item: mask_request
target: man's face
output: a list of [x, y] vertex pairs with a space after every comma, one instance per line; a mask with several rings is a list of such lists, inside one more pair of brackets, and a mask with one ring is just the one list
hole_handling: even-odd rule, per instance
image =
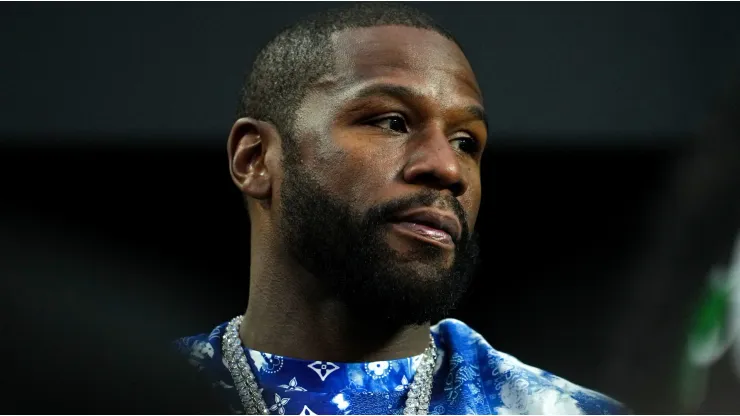
[[335, 70], [308, 94], [297, 114], [294, 130], [295, 151], [285, 153], [283, 183], [276, 185], [280, 235], [295, 258], [361, 317], [396, 324], [424, 323], [446, 316], [468, 286], [478, 251], [473, 231], [481, 200], [480, 163], [487, 134], [479, 88], [468, 62], [457, 45], [433, 31], [399, 26], [385, 26], [341, 31], [333, 35]]

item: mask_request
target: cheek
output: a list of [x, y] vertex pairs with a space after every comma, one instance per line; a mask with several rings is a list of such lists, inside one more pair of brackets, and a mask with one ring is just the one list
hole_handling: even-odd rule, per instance
[[482, 194], [480, 179], [478, 178], [471, 183], [464, 197], [463, 205], [468, 213], [469, 220], [469, 224], [471, 231], [474, 229], [480, 209]]
[[471, 208], [469, 212], [469, 220], [470, 224], [469, 224], [471, 232], [474, 229], [477, 222], [477, 218], [479, 213], [479, 204], [478, 204]]
[[332, 146], [327, 147], [317, 154], [318, 168], [324, 171], [328, 183], [332, 184], [332, 189], [342, 194], [343, 198], [362, 204], [363, 201], [381, 199], [380, 195], [397, 176], [396, 161], [392, 152], [370, 142], [349, 138], [344, 140], [340, 137], [333, 142]]

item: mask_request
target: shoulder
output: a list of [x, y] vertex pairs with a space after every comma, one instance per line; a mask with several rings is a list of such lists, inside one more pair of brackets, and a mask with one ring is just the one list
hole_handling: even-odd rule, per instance
[[211, 373], [215, 370], [219, 370], [223, 367], [222, 360], [222, 350], [221, 345], [222, 335], [225, 329], [227, 322], [217, 326], [209, 333], [205, 333], [179, 338], [174, 343], [177, 352], [184, 356], [192, 366], [196, 367], [199, 371], [206, 370]]
[[[622, 404], [602, 394], [575, 384], [541, 369], [523, 363], [511, 355], [496, 350], [478, 333], [463, 322], [453, 319], [446, 319], [431, 328], [439, 344], [450, 372], [447, 378], [455, 384], [455, 378], [464, 378], [482, 392], [492, 412], [498, 413], [575, 414], [624, 414], [629, 412]], [[471, 381], [470, 374], [476, 374], [475, 382]]]
[[238, 413], [235, 409], [239, 409], [240, 403], [233, 384], [233, 380], [225, 363], [222, 352], [222, 336], [229, 322], [225, 322], [215, 327], [211, 332], [179, 338], [174, 342], [177, 352], [187, 360], [214, 390], [218, 399], [229, 406], [232, 413]]

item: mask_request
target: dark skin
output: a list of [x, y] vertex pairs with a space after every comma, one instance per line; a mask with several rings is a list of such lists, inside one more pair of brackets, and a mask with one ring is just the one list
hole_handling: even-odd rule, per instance
[[[295, 135], [302, 162], [329, 192], [349, 201], [358, 212], [427, 187], [455, 197], [467, 213], [468, 226], [473, 230], [481, 201], [480, 162], [487, 134], [480, 90], [468, 61], [455, 43], [432, 31], [401, 26], [382, 26], [340, 31], [333, 35], [336, 64], [334, 72], [318, 81], [308, 93], [297, 113]], [[284, 177], [280, 133], [271, 123], [243, 117], [233, 125], [228, 144], [231, 174], [234, 182], [247, 197], [251, 223], [250, 298], [240, 334], [243, 344], [255, 350], [302, 359], [343, 362], [388, 360], [420, 354], [428, 344], [429, 324], [406, 326], [368, 335], [367, 324], [356, 323], [345, 304], [329, 293], [289, 255], [276, 231], [281, 207], [280, 190]], [[422, 277], [429, 268], [449, 267], [455, 252], [442, 249], [434, 260], [415, 258], [413, 248], [430, 242], [388, 228], [387, 241]]]

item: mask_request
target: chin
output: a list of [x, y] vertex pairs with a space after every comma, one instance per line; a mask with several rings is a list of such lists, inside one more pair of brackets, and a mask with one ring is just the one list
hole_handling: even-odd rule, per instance
[[361, 277], [360, 288], [345, 293], [347, 303], [357, 313], [370, 321], [377, 323], [383, 322], [393, 328], [402, 325], [432, 323], [449, 315], [464, 291], [466, 283], [458, 280], [450, 268], [441, 266], [440, 261], [430, 261], [389, 259], [383, 265]]
[[450, 277], [451, 271], [444, 260], [440, 259], [440, 260], [431, 262], [427, 260], [412, 260], [399, 268], [406, 271], [404, 274], [406, 279], [423, 284], [432, 285], [436, 282], [441, 282]]

